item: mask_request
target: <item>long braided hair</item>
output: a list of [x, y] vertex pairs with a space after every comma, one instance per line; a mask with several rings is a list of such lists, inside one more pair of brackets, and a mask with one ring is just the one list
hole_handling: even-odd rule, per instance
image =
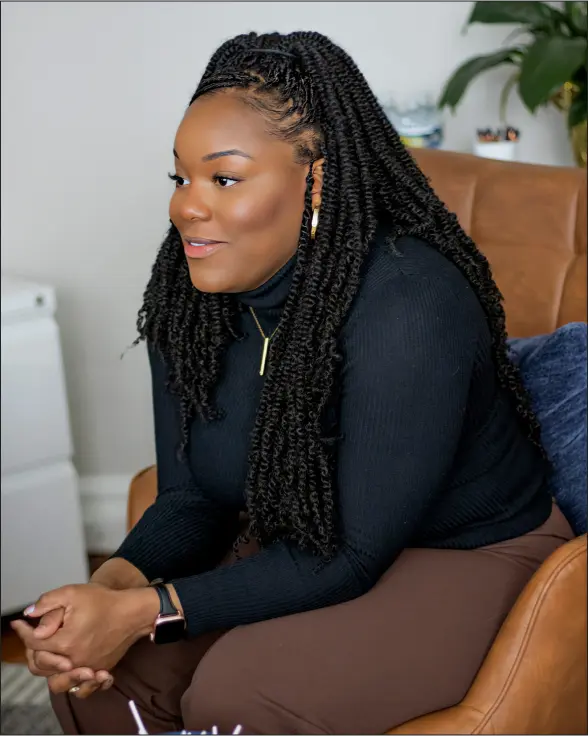
[[[337, 548], [333, 439], [325, 436], [323, 418], [328, 403], [336, 393], [339, 361], [338, 336], [360, 284], [362, 269], [381, 216], [390, 221], [392, 241], [408, 234], [425, 240], [461, 269], [475, 291], [488, 319], [498, 380], [508, 390], [528, 437], [541, 448], [539, 427], [517, 369], [508, 358], [502, 297], [493, 279], [488, 262], [433, 191], [425, 177], [403, 145], [355, 62], [339, 47], [317, 32], [297, 32], [287, 35], [246, 33], [224, 43], [213, 55], [189, 104], [202, 95], [234, 91], [265, 117], [271, 133], [293, 143], [298, 162], [305, 165], [325, 156], [320, 223], [314, 242], [310, 238], [312, 177], [309, 173], [295, 269], [280, 328], [272, 342], [272, 360], [265, 379], [251, 439], [246, 494], [251, 521], [250, 534], [264, 544], [284, 538], [329, 558]], [[138, 340], [145, 339], [163, 355], [169, 370], [169, 388], [179, 397], [184, 445], [188, 442], [190, 423], [196, 416], [209, 422], [222, 416], [215, 404], [215, 390], [228, 346], [238, 338], [238, 304], [229, 295], [198, 292], [191, 283], [179, 233], [172, 225], [159, 251], [138, 317]]]

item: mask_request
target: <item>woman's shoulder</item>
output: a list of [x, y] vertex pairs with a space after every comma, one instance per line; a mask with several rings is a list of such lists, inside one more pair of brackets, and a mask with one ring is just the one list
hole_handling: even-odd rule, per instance
[[458, 267], [432, 244], [420, 238], [406, 235], [394, 240], [385, 227], [379, 227], [366, 262], [362, 286], [364, 290], [369, 291], [380, 284], [400, 279], [417, 282], [425, 279], [444, 282], [448, 288], [458, 293], [471, 291], [471, 285]]
[[369, 324], [375, 326], [375, 332], [395, 342], [412, 331], [429, 340], [450, 332], [472, 343], [477, 342], [480, 336], [488, 331], [488, 324], [482, 307], [473, 286], [457, 266], [426, 241], [414, 237], [406, 236], [393, 241], [384, 233], [379, 232], [365, 263], [359, 290], [354, 301], [343, 332], [344, 339], [350, 338]]
[[380, 228], [365, 263], [357, 298], [354, 306], [362, 311], [381, 310], [392, 310], [401, 312], [405, 310], [422, 310], [434, 313], [441, 305], [449, 302], [464, 310], [468, 319], [485, 321], [483, 310], [471, 283], [457, 266], [430, 243], [413, 236], [404, 236], [392, 241], [385, 229]]

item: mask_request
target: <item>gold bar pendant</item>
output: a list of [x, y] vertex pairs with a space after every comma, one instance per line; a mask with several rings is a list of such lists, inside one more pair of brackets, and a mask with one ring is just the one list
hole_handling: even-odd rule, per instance
[[267, 358], [269, 343], [269, 339], [267, 336], [264, 340], [262, 356], [261, 361], [260, 374], [258, 375], [262, 376], [264, 375], [266, 362]]

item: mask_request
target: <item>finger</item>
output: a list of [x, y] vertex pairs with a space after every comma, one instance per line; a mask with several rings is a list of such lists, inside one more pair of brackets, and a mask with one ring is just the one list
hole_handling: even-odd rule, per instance
[[[62, 666], [59, 662], [55, 662], [55, 666], [51, 666], [50, 660], [44, 661], [44, 657], [39, 663], [38, 659], [38, 655], [42, 653], [26, 648], [25, 653], [29, 670], [34, 676], [48, 677], [61, 671], [66, 671], [71, 670], [72, 666], [67, 659], [67, 666]], [[60, 659], [62, 658], [58, 655], [50, 655]]]
[[80, 699], [84, 699], [88, 697], [101, 688], [101, 684], [95, 680], [85, 682], [79, 686], [79, 689], [72, 693], [76, 698]]
[[79, 687], [85, 682], [95, 679], [95, 672], [89, 668], [76, 668], [76, 669], [66, 673], [55, 674], [48, 677], [48, 682], [49, 688], [54, 694], [68, 692], [72, 687]]
[[34, 630], [34, 636], [37, 638], [44, 639], [48, 638], [57, 632], [58, 629], [62, 626], [64, 618], [65, 610], [62, 606], [43, 615], [37, 626]]
[[26, 640], [32, 637], [34, 629], [30, 624], [21, 619], [17, 619], [10, 622], [11, 627], [26, 644]]
[[104, 670], [100, 670], [96, 672], [96, 680], [100, 685], [100, 689], [103, 691], [108, 690], [112, 686], [114, 682], [114, 678], [108, 671]]
[[68, 691], [77, 698], [83, 699], [88, 697], [93, 693], [99, 690], [107, 690], [112, 686], [114, 679], [107, 670], [101, 670], [96, 672], [93, 680], [89, 680], [74, 688], [74, 692]]
[[66, 607], [70, 602], [76, 586], [68, 585], [43, 594], [34, 604], [27, 607], [24, 611], [24, 616], [38, 618], [55, 609], [61, 607]]
[[16, 632], [27, 648], [35, 650], [39, 648], [39, 643], [35, 641], [34, 632], [34, 628], [29, 624], [23, 620], [15, 620], [10, 623], [11, 628]]
[[72, 671], [73, 667], [70, 659], [65, 656], [46, 651], [37, 651], [33, 653], [33, 659], [37, 668], [42, 671], [50, 671], [51, 673], [64, 672]]
[[[27, 648], [37, 651], [44, 650], [47, 645], [45, 641], [37, 639], [34, 634], [35, 629], [23, 620], [16, 620], [11, 622], [11, 626], [19, 636]], [[51, 646], [54, 652], [59, 654], [64, 643], [63, 637], [61, 637], [61, 630], [52, 636]]]
[[54, 673], [48, 673], [43, 671], [38, 668], [34, 660], [34, 656], [35, 652], [33, 650], [26, 648], [25, 652], [28, 668], [31, 673], [36, 676], [47, 677], [48, 675]]

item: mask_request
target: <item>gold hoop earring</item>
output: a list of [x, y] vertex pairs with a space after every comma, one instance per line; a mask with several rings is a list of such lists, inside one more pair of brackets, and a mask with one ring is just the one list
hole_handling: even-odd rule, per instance
[[319, 212], [320, 208], [317, 207], [313, 209], [311, 225], [311, 229], [310, 236], [311, 240], [315, 239], [319, 221]]

